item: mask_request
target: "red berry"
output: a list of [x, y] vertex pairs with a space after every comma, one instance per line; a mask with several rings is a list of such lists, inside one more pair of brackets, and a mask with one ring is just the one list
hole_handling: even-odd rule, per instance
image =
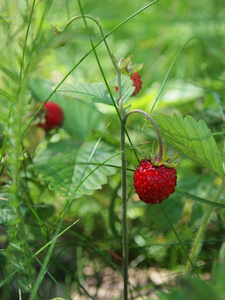
[[140, 200], [146, 203], [151, 204], [156, 204], [161, 202], [167, 198], [174, 193], [177, 182], [177, 176], [176, 169], [173, 167], [170, 168], [163, 165], [157, 166], [153, 165], [151, 161], [147, 159], [142, 159], [141, 163], [138, 166], [134, 173], [134, 185], [136, 192], [139, 196]]
[[45, 119], [43, 123], [41, 122], [37, 125], [45, 130], [48, 131], [57, 127], [61, 125], [63, 121], [63, 115], [62, 110], [60, 106], [53, 102], [49, 101], [43, 107], [44, 113], [45, 111]]
[[132, 96], [134, 96], [139, 93], [139, 90], [140, 92], [142, 86], [142, 82], [140, 76], [138, 72], [135, 72], [132, 76], [131, 74], [131, 78], [133, 81], [133, 85], [135, 88], [134, 92], [133, 92]]
[[[133, 80], [133, 85], [135, 88], [135, 89], [132, 95], [130, 96], [136, 96], [134, 95], [138, 94], [141, 89], [142, 85], [142, 82], [140, 76], [138, 72], [135, 72], [134, 74], [129, 77]], [[118, 91], [118, 87], [115, 87], [117, 91]]]

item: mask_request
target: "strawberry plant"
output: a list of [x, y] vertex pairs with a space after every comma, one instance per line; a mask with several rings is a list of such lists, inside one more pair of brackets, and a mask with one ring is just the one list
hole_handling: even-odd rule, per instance
[[[160, 22], [150, 23], [170, 8], [168, 3], [161, 6], [157, 0], [140, 7], [140, 3], [113, 3], [106, 0], [102, 6], [98, 1], [56, 2], [21, 1], [17, 6], [12, 0], [1, 3], [0, 19], [2, 48], [0, 70], [0, 80], [2, 84], [0, 91], [1, 167], [0, 218], [1, 222], [0, 283], [0, 299], [83, 299], [153, 299], [157, 295], [158, 299], [222, 299], [225, 294], [223, 286], [224, 247], [223, 243], [224, 229], [224, 120], [223, 73], [216, 74], [215, 65], [222, 69], [217, 45], [218, 41], [207, 34], [212, 51], [206, 50], [204, 32], [198, 27], [204, 43], [179, 26], [166, 33], [166, 26], [160, 27]], [[157, 281], [154, 275], [158, 269], [169, 278], [166, 282]], [[181, 44], [175, 43], [178, 29], [185, 39]], [[187, 2], [175, 8], [184, 7], [184, 19], [188, 13], [185, 5], [191, 5]], [[145, 34], [137, 25], [139, 21], [146, 30]], [[203, 13], [204, 7], [191, 3]], [[113, 16], [118, 25], [111, 22]], [[97, 11], [102, 18], [95, 17]]]

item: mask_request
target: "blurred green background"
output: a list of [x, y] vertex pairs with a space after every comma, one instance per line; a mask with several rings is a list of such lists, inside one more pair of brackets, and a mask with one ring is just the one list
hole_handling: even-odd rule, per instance
[[[140, 108], [149, 113], [167, 74], [168, 76], [153, 113], [158, 114], [164, 112], [171, 115], [175, 112], [181, 116], [192, 115], [197, 121], [203, 119], [214, 134], [225, 132], [225, 62], [224, 58], [225, 48], [225, 8], [224, 1], [216, 0], [197, 2], [193, 0], [184, 1], [159, 1], [141, 12], [110, 35], [107, 39], [111, 52], [118, 59], [132, 55], [132, 61], [144, 65], [140, 72], [143, 84], [141, 92], [129, 102], [132, 108]], [[91, 36], [95, 45], [102, 39], [99, 30], [92, 21], [87, 20], [89, 31], [85, 29], [82, 19], [72, 23], [64, 33], [56, 35], [53, 26], [62, 28], [71, 17], [81, 14], [77, 1], [36, 1], [24, 60], [29, 72], [29, 82], [27, 88], [27, 120], [35, 103], [47, 99], [55, 86], [82, 60], [66, 80], [67, 83], [92, 82], [104, 81], [93, 53], [85, 57], [91, 49], [89, 37]], [[78, 218], [83, 217], [74, 230], [68, 232], [57, 246], [54, 259], [59, 263], [53, 266], [55, 277], [60, 281], [74, 282], [74, 269], [77, 282], [84, 283], [89, 277], [87, 267], [91, 266], [92, 277], [101, 278], [101, 270], [109, 266], [121, 270], [121, 233], [120, 170], [114, 167], [107, 180], [103, 179], [101, 188], [75, 200], [65, 220], [68, 225]], [[32, 125], [26, 136], [25, 144], [32, 159], [36, 160], [43, 154], [42, 159], [52, 149], [56, 149], [52, 144], [66, 141], [78, 149], [96, 141], [105, 127], [110, 122], [102, 140], [107, 146], [108, 153], [112, 155], [120, 150], [119, 121], [113, 108], [102, 105], [93, 105], [69, 99], [59, 94], [55, 94], [50, 98], [61, 105], [66, 116], [61, 130], [52, 132], [50, 136], [45, 137], [42, 131], [35, 132]], [[128, 171], [128, 192], [130, 196], [128, 204], [130, 260], [131, 268], [149, 269], [149, 267], [166, 268], [178, 273], [184, 269], [186, 258], [159, 206], [147, 206], [139, 201], [132, 187], [133, 172]], [[31, 7], [31, 1], [1, 0], [0, 7], [0, 108], [1, 147], [8, 127], [9, 107], [15, 103], [24, 40]], [[204, 205], [176, 193], [165, 201], [164, 207], [187, 251], [189, 249], [196, 230], [206, 209]], [[151, 2], [137, 0], [129, 1], [81, 0], [84, 14], [100, 19], [104, 33], [108, 35], [118, 24]], [[178, 176], [178, 188], [205, 199], [212, 199], [221, 181], [219, 177], [179, 154], [180, 163], [177, 168]], [[49, 209], [39, 212], [45, 220], [46, 227], [51, 227], [64, 204], [65, 198], [55, 191], [49, 188], [49, 180], [40, 175], [38, 167], [31, 166], [29, 184], [24, 186], [24, 196], [29, 188], [29, 196], [35, 205], [45, 204]], [[196, 263], [200, 272], [211, 272], [212, 266], [224, 239], [224, 212], [217, 208], [213, 214], [202, 244], [202, 251]], [[155, 140], [155, 136], [148, 124], [142, 131], [144, 122], [142, 117], [137, 117], [128, 122], [128, 128], [131, 139], [136, 145], [146, 141]], [[96, 49], [104, 72], [108, 82], [114, 75], [114, 70], [105, 46], [102, 42]], [[27, 229], [30, 233], [30, 241], [34, 244], [43, 243], [38, 225], [31, 212], [26, 211]], [[138, 162], [132, 152], [128, 152], [128, 167], [133, 171]], [[223, 156], [224, 135], [215, 135], [215, 140]], [[148, 143], [139, 150], [149, 152]], [[154, 289], [154, 285], [148, 282], [145, 288]], [[27, 174], [23, 175], [24, 183], [27, 179]], [[6, 180], [2, 176], [1, 183]], [[63, 266], [69, 262], [65, 270]], [[113, 86], [111, 91], [116, 94]], [[119, 159], [114, 163], [119, 165]]]

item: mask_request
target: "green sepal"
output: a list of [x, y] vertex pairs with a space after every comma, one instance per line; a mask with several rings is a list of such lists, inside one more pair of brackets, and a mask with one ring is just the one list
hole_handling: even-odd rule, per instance
[[126, 67], [129, 63], [132, 57], [132, 55], [131, 55], [126, 58], [122, 60], [121, 59], [121, 63], [120, 66], [119, 66], [121, 70], [126, 68]]
[[156, 142], [154, 141], [152, 146], [152, 150], [151, 155], [149, 153], [149, 158], [154, 166], [158, 166], [163, 165], [169, 168], [177, 166], [178, 163], [180, 163], [176, 160], [178, 156], [178, 153], [175, 151], [173, 151], [171, 155], [168, 155], [168, 153], [167, 149], [165, 145], [163, 147], [163, 156], [161, 162], [157, 162], [158, 156], [158, 146]]

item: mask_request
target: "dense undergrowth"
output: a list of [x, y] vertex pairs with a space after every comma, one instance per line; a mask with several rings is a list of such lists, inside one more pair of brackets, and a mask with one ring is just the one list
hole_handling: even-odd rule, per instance
[[[120, 283], [124, 280], [123, 249], [121, 233], [124, 216], [121, 211], [121, 148], [120, 131], [121, 119], [118, 93], [115, 88], [118, 83], [116, 66], [121, 57], [127, 58], [132, 54], [132, 61], [144, 65], [140, 71], [143, 87], [136, 97], [131, 97], [134, 90], [129, 76], [122, 75], [120, 91], [123, 97], [124, 110], [141, 109], [151, 114], [159, 128], [167, 154], [177, 153], [177, 186], [174, 194], [159, 205], [148, 205], [140, 201], [133, 187], [133, 174], [141, 159], [148, 157], [150, 150], [157, 148], [157, 137], [151, 124], [141, 115], [131, 116], [126, 125], [126, 139], [127, 219], [129, 258], [128, 299], [224, 299], [225, 258], [224, 238], [225, 201], [224, 192], [224, 136], [225, 132], [224, 95], [224, 55], [225, 41], [223, 35], [225, 25], [223, 1], [215, 0], [204, 4], [193, 1], [152, 1], [90, 1], [25, 1], [5, 0], [0, 3], [0, 145], [1, 149], [0, 234], [0, 299], [51, 299], [58, 297], [65, 299], [106, 299], [99, 291], [105, 286], [104, 273], [115, 272], [118, 281], [108, 283], [113, 287], [110, 299], [121, 299], [125, 297]], [[53, 101], [62, 107], [64, 118], [62, 126], [47, 132], [36, 126], [40, 120], [41, 102]], [[160, 284], [155, 283], [148, 274], [150, 268], [167, 271], [167, 280]], [[133, 272], [144, 272], [147, 281], [132, 281]], [[70, 23], [66, 23], [75, 16], [79, 16]]]

